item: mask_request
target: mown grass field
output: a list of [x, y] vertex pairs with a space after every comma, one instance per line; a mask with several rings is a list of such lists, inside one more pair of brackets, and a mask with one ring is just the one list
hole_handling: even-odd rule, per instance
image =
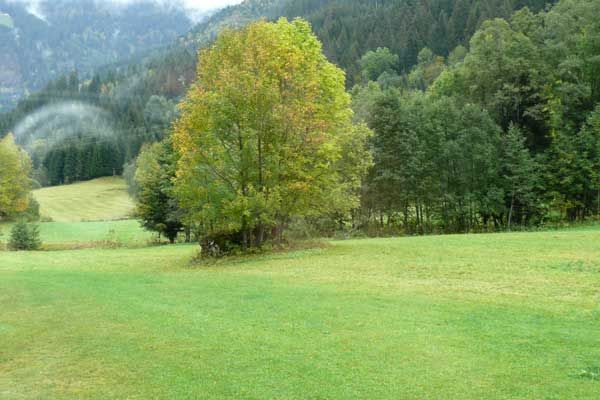
[[121, 177], [108, 177], [90, 181], [54, 187], [44, 188], [34, 191], [34, 196], [40, 204], [40, 212], [42, 216], [56, 222], [103, 221], [116, 220], [128, 218], [133, 211], [135, 206], [133, 201], [128, 194], [125, 182]]
[[555, 232], [410, 238], [333, 242], [330, 248], [220, 262], [214, 265], [191, 267], [188, 260], [197, 252], [195, 246], [0, 254], [0, 398], [5, 399], [357, 399], [599, 399], [600, 386], [600, 230], [588, 229]]

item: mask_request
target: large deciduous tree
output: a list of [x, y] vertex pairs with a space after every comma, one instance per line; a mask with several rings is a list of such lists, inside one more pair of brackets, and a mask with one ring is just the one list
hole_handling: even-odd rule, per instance
[[31, 171], [31, 162], [26, 152], [20, 149], [14, 142], [13, 136], [9, 133], [5, 138], [0, 140], [0, 219], [7, 218], [26, 211], [30, 200], [31, 180], [29, 176]]
[[[237, 31], [229, 30], [222, 33], [213, 46], [201, 53], [197, 79], [181, 106], [181, 116], [175, 125], [174, 144], [180, 155], [177, 177], [178, 192], [182, 203], [199, 225], [204, 239], [227, 236], [244, 248], [261, 246], [270, 237], [278, 236], [292, 217], [303, 216], [310, 217], [347, 211], [358, 204], [359, 176], [365, 172], [370, 160], [365, 144], [367, 134], [364, 127], [353, 127], [349, 96], [345, 91], [345, 74], [325, 58], [319, 41], [305, 21], [280, 19], [277, 23], [259, 22]], [[347, 168], [351, 159], [353, 168]]]

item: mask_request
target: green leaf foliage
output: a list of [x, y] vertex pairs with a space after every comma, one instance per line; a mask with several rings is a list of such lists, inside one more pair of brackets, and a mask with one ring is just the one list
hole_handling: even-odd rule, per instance
[[179, 206], [174, 193], [174, 182], [177, 157], [169, 140], [145, 146], [136, 162], [137, 168], [135, 174], [135, 180], [137, 204], [136, 214], [141, 220], [144, 227], [150, 231], [154, 231], [168, 238], [170, 242], [174, 243], [178, 235], [184, 228], [182, 211]]
[[5, 138], [0, 140], [0, 220], [4, 218], [13, 217], [18, 214], [26, 211], [29, 205], [29, 195], [31, 188], [31, 181], [29, 177], [31, 170], [31, 162], [26, 152], [20, 149], [14, 142], [13, 136], [9, 134]]
[[289, 21], [282, 19], [275, 23], [259, 22], [237, 31], [224, 31], [214, 45], [200, 54], [201, 61], [197, 80], [181, 106], [182, 114], [175, 127], [174, 144], [181, 158], [177, 173], [177, 188], [182, 203], [200, 225], [203, 236], [235, 235], [242, 248], [259, 247], [269, 238], [280, 237], [289, 220], [298, 216], [318, 216], [331, 213], [345, 213], [358, 204], [358, 190], [361, 175], [370, 163], [364, 142], [369, 134], [365, 127], [353, 127], [349, 95], [345, 92], [344, 73], [328, 61], [322, 53], [321, 44], [312, 32], [309, 24], [301, 20]]

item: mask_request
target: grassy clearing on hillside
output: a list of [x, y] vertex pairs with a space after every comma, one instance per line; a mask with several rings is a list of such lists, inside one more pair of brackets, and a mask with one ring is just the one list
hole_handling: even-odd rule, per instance
[[40, 204], [40, 212], [43, 217], [48, 217], [57, 222], [96, 221], [117, 220], [129, 217], [135, 206], [133, 201], [128, 194], [124, 179], [117, 177], [108, 177], [90, 181], [54, 187], [45, 188], [34, 191], [34, 196]]
[[597, 399], [600, 387], [596, 372], [600, 369], [600, 231], [587, 229], [548, 233], [448, 236], [336, 242], [328, 249], [226, 261], [215, 266], [190, 268], [188, 261], [196, 251], [196, 246], [42, 253], [0, 253], [0, 399], [59, 398], [110, 398], [353, 399]]

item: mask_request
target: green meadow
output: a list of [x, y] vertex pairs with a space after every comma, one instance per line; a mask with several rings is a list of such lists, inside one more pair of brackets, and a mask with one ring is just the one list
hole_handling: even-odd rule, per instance
[[156, 247], [20, 253], [0, 252], [0, 399], [149, 399], [153, 398], [198, 399], [599, 399], [600, 379], [600, 231], [596, 228], [550, 232], [337, 241], [322, 249], [225, 260], [205, 265], [190, 264], [198, 248], [184, 245]]
[[40, 204], [40, 212], [42, 217], [57, 222], [102, 221], [128, 219], [135, 208], [134, 202], [128, 194], [125, 181], [119, 177], [106, 177], [84, 182], [67, 185], [44, 188], [34, 191], [33, 195]]

